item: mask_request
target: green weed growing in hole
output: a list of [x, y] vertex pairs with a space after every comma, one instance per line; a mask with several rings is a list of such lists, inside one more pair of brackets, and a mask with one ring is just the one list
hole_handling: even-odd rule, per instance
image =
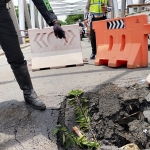
[[81, 136], [77, 137], [74, 134], [67, 131], [67, 128], [60, 125], [58, 125], [56, 129], [55, 129], [53, 133], [54, 135], [58, 133], [58, 131], [61, 131], [62, 133], [62, 137], [63, 143], [66, 149], [68, 149], [70, 147], [74, 147], [78, 146], [82, 148], [85, 147], [89, 148], [87, 149], [90, 150], [97, 149], [100, 145], [96, 140], [95, 136], [91, 128], [90, 123], [90, 118], [88, 113], [89, 105], [89, 101], [85, 98], [82, 97], [83, 93], [83, 91], [79, 90], [72, 90], [69, 94], [68, 92], [69, 102], [69, 106], [70, 104], [73, 108], [74, 106], [75, 113], [75, 117], [76, 123], [80, 124], [79, 125], [79, 129], [82, 131], [85, 131], [90, 130], [94, 138], [94, 141], [90, 141], [83, 133]]

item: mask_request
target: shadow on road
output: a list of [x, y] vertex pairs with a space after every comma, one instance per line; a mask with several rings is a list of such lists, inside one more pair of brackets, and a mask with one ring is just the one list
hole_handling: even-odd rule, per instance
[[14, 149], [16, 144], [18, 149], [18, 143], [20, 147], [20, 149], [28, 148], [26, 149], [36, 149], [36, 146], [38, 146], [37, 149], [44, 149], [44, 146], [49, 146], [49, 148], [53, 141], [56, 144], [54, 136], [52, 136], [52, 133], [55, 128], [55, 126], [57, 123], [56, 116], [58, 116], [59, 110], [55, 108], [49, 108], [45, 111], [40, 111], [34, 110], [29, 106], [24, 103], [26, 102], [19, 102], [15, 100], [12, 100], [0, 103], [0, 149], [2, 150], [10, 148], [10, 150], [12, 146]]

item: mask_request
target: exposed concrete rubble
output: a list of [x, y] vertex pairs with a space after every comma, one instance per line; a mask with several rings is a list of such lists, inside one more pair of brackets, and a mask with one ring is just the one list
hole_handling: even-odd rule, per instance
[[96, 92], [87, 93], [86, 95], [90, 100], [91, 125], [95, 132], [98, 140], [106, 140], [110, 143], [119, 147], [121, 147], [129, 143], [135, 143], [141, 149], [150, 148], [150, 145], [148, 144], [150, 140], [150, 125], [147, 120], [145, 116], [143, 115], [143, 111], [147, 111], [147, 114], [149, 114], [148, 110], [150, 105], [150, 102], [145, 99], [145, 97], [150, 91], [150, 90], [143, 86], [139, 85], [135, 85], [128, 87], [118, 87], [115, 85], [109, 84], [105, 84], [107, 85], [104, 85]]
[[[149, 121], [150, 109], [149, 111], [150, 105], [150, 101], [146, 100], [146, 96], [150, 93], [150, 89], [147, 88], [146, 85], [138, 85], [136, 84], [131, 86], [123, 87], [119, 87], [115, 85], [111, 84], [105, 84], [100, 87], [97, 91], [89, 92], [85, 93], [84, 95], [90, 102], [89, 112], [91, 117], [91, 126], [95, 134], [98, 141], [101, 141], [101, 149], [109, 149], [107, 150], [116, 149], [114, 150], [120, 149], [127, 144], [132, 143], [136, 145], [141, 149], [150, 149], [150, 125]], [[72, 127], [77, 124], [74, 121], [74, 113], [72, 109], [68, 104], [68, 100], [63, 103], [62, 108], [61, 121], [59, 122], [68, 127], [70, 131], [72, 131]], [[92, 138], [92, 134], [88, 133], [87, 134], [88, 137]]]
[[126, 145], [122, 147], [121, 148], [121, 149], [126, 150], [140, 150], [137, 145], [133, 144], [135, 143], [131, 143]]

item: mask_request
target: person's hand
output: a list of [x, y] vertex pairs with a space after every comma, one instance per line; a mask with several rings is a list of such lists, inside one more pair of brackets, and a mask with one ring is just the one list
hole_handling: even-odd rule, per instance
[[54, 21], [54, 26], [53, 27], [56, 38], [60, 38], [60, 39], [64, 38], [66, 42], [68, 42], [66, 38], [65, 33], [60, 24], [57, 20], [55, 23]]
[[85, 20], [84, 23], [85, 26], [87, 27], [88, 20]]

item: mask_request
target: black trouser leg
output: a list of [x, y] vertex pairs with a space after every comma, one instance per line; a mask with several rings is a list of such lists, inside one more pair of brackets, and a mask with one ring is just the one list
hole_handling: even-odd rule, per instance
[[34, 108], [40, 110], [45, 110], [46, 108], [46, 107], [42, 100], [39, 99], [36, 93], [33, 88], [30, 76], [28, 70], [27, 65], [25, 64], [20, 67], [14, 70], [13, 71], [13, 72], [18, 83], [20, 87], [23, 91], [25, 101], [29, 104]]
[[[10, 65], [12, 69], [13, 70], [18, 68], [23, 65], [25, 61], [24, 62], [24, 57], [21, 50], [19, 45], [18, 38], [17, 36], [13, 35], [1, 34], [0, 32], [0, 42], [1, 46], [5, 53], [7, 60]], [[0, 27], [1, 29], [1, 25]]]
[[91, 40], [92, 54], [96, 55], [96, 38], [94, 30], [92, 28], [92, 23], [95, 21], [104, 20], [107, 18], [105, 16], [101, 18], [93, 18], [90, 26], [90, 32]]
[[90, 30], [91, 44], [92, 50], [92, 54], [94, 54], [95, 56], [96, 52], [96, 39], [94, 30], [92, 28], [92, 24], [91, 22]]
[[[46, 108], [45, 104], [38, 98], [33, 88], [31, 80], [26, 63], [26, 62], [24, 59], [24, 57], [20, 47], [17, 34], [14, 27], [13, 23], [7, 10], [0, 10], [0, 43], [4, 51], [7, 58], [7, 60], [10, 65], [12, 69], [16, 79], [20, 87], [23, 92], [25, 101], [36, 109], [41, 110], [45, 110]], [[1, 15], [5, 16], [1, 21], [1, 18], [2, 16]]]
[[[3, 50], [4, 51], [7, 58], [7, 60], [13, 70], [23, 65], [25, 61], [24, 62], [24, 57], [20, 48], [20, 47], [17, 34], [16, 32], [12, 21], [7, 10], [4, 10], [3, 13], [4, 16], [6, 16], [6, 20], [2, 21], [0, 19], [0, 44]], [[0, 15], [2, 15], [1, 12], [2, 12], [1, 10]]]

